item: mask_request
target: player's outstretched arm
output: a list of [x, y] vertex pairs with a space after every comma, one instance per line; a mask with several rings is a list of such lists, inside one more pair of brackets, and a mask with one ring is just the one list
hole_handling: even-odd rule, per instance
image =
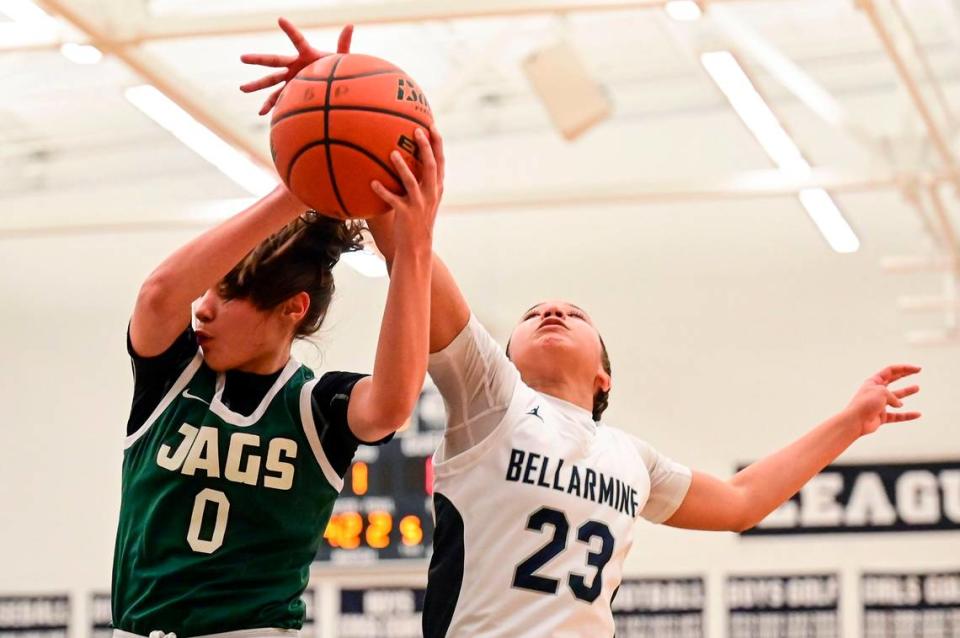
[[[464, 297], [450, 271], [438, 256], [434, 254], [431, 293], [430, 338], [429, 352], [434, 353], [445, 349], [463, 330], [470, 318], [470, 309]], [[368, 226], [380, 251], [384, 255], [392, 277], [396, 251], [395, 212], [367, 220]], [[436, 160], [441, 188], [440, 195], [442, 198], [442, 187], [445, 165], [441, 135], [434, 124], [430, 126], [430, 145]], [[377, 194], [384, 198], [385, 189], [381, 186], [374, 189]]]
[[754, 526], [799, 490], [809, 480], [829, 464], [860, 437], [875, 432], [881, 425], [918, 419], [922, 414], [912, 411], [895, 413], [886, 411], [888, 407], [903, 407], [903, 399], [918, 392], [920, 387], [914, 385], [896, 390], [889, 389], [889, 384], [919, 372], [921, 368], [910, 365], [893, 365], [866, 380], [846, 408], [786, 447], [748, 466], [726, 482], [696, 471], [685, 499], [666, 524], [689, 529], [742, 531]]
[[[225, 275], [261, 241], [280, 229], [305, 211], [306, 207], [281, 186], [244, 211], [200, 236], [175, 252], [155, 269], [141, 287], [131, 321], [130, 336], [135, 351], [141, 356], [149, 357], [163, 353], [190, 322], [191, 303]], [[242, 56], [243, 62], [271, 67], [285, 67], [285, 70], [246, 84], [240, 89], [249, 92], [287, 81], [308, 64], [328, 54], [311, 47], [302, 34], [285, 19], [280, 18], [279, 25], [290, 38], [297, 51], [297, 56], [250, 54]], [[341, 33], [338, 44], [338, 52], [348, 51], [353, 28], [349, 24]], [[271, 94], [261, 109], [261, 115], [271, 109], [283, 86]]]
[[141, 286], [130, 323], [130, 337], [134, 349], [140, 356], [151, 357], [164, 352], [190, 323], [192, 302], [220, 280], [246, 255], [264, 239], [280, 229], [305, 211], [306, 207], [283, 187], [279, 187], [243, 211], [199, 236], [177, 250], [163, 261], [147, 278]]
[[423, 160], [423, 175], [419, 183], [398, 152], [394, 150], [391, 156], [406, 192], [404, 196], [392, 194], [381, 186], [378, 191], [393, 210], [395, 250], [387, 299], [378, 343], [373, 375], [360, 381], [353, 390], [349, 404], [347, 418], [351, 429], [361, 440], [370, 442], [378, 440], [399, 428], [411, 414], [423, 386], [427, 368], [431, 308], [430, 303], [433, 229], [440, 198], [441, 184], [437, 163], [425, 132], [418, 128], [415, 135]]

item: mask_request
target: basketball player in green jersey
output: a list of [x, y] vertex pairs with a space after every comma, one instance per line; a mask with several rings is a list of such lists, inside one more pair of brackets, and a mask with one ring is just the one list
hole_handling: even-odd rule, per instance
[[433, 226], [441, 188], [431, 147], [424, 132], [417, 131], [424, 171], [420, 184], [407, 172], [408, 190], [397, 210], [398, 255], [393, 266], [372, 375], [330, 371], [319, 377], [291, 357], [291, 342], [317, 332], [326, 316], [334, 290], [332, 270], [343, 252], [360, 249], [360, 226], [304, 212], [305, 206], [281, 186], [253, 205], [173, 252], [142, 284], [129, 326], [128, 345], [135, 376], [135, 388], [124, 451], [121, 507], [113, 570], [112, 608], [116, 637], [156, 635], [160, 632], [185, 638], [212, 634], [258, 638], [296, 635], [305, 615], [301, 595], [309, 580], [309, 570], [354, 451], [360, 444], [384, 442], [408, 418], [421, 391], [427, 363]]

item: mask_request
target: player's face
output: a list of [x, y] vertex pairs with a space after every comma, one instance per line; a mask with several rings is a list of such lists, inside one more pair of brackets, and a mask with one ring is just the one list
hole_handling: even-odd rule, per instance
[[589, 315], [579, 307], [564, 301], [552, 300], [535, 305], [524, 314], [514, 331], [510, 343], [510, 355], [522, 376], [528, 383], [536, 379], [551, 378], [559, 373], [566, 377], [573, 377], [593, 386], [592, 391], [609, 388], [610, 378], [602, 368], [602, 347], [599, 334]]
[[253, 303], [246, 299], [223, 299], [214, 288], [204, 294], [195, 308], [197, 338], [207, 364], [216, 371], [236, 369], [264, 372], [260, 368], [261, 362], [274, 360], [278, 349], [289, 346], [290, 336], [289, 327], [276, 311], [258, 309]]

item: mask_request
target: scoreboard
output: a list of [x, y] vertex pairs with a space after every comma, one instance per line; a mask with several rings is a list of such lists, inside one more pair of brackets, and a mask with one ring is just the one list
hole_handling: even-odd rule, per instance
[[317, 563], [344, 565], [374, 564], [382, 560], [424, 559], [430, 554], [433, 532], [432, 493], [432, 454], [441, 441], [445, 423], [445, 414], [442, 399], [434, 386], [428, 385], [422, 392], [413, 415], [390, 443], [380, 446], [361, 446], [344, 479], [344, 486], [336, 503], [316, 558]]

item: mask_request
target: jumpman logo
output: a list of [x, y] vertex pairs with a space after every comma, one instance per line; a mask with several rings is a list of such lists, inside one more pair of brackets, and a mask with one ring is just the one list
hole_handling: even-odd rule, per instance
[[543, 423], [544, 419], [539, 413], [540, 406], [539, 405], [533, 408], [527, 413], [526, 414], [534, 416], [541, 420]]

